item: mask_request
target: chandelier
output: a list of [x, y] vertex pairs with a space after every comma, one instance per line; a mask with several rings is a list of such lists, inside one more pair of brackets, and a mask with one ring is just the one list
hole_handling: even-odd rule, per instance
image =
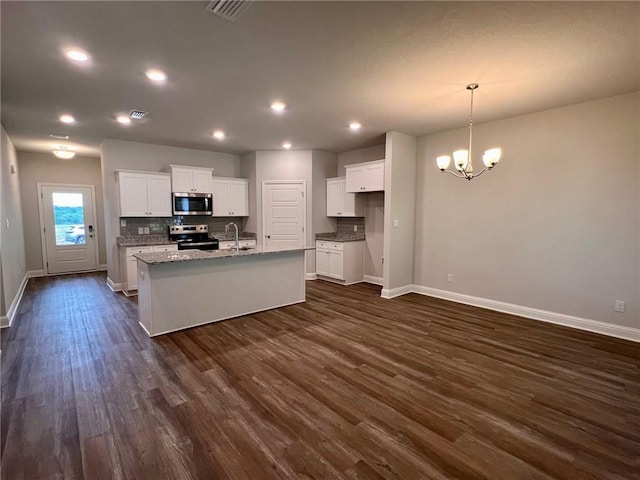
[[453, 152], [454, 166], [458, 173], [448, 169], [451, 161], [451, 156], [445, 155], [436, 157], [437, 167], [443, 172], [449, 173], [457, 177], [469, 180], [479, 176], [486, 171], [491, 169], [499, 162], [501, 155], [501, 148], [492, 148], [485, 151], [483, 155], [483, 162], [485, 166], [478, 174], [474, 173], [471, 155], [472, 149], [473, 104], [473, 97], [474, 91], [480, 86], [476, 83], [468, 84], [466, 88], [471, 94], [469, 124], [469, 141], [468, 150], [462, 149]]

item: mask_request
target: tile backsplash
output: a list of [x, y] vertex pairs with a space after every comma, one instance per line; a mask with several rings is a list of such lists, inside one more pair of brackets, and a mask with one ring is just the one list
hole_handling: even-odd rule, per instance
[[364, 234], [365, 230], [365, 217], [347, 217], [349, 218], [341, 217], [337, 217], [337, 233], [354, 233], [354, 225], [357, 226], [357, 232]]
[[[126, 221], [126, 226], [120, 225], [120, 236], [130, 236], [139, 235], [139, 228], [149, 228], [148, 234], [168, 234], [168, 226], [176, 224], [206, 224], [209, 228], [209, 234], [211, 235], [224, 233], [225, 227], [228, 223], [236, 223], [241, 231], [243, 231], [243, 217], [226, 217], [222, 218], [218, 217], [202, 216], [190, 216], [188, 217], [181, 217], [165, 218], [133, 217], [119, 218]], [[178, 223], [181, 218], [183, 220]]]

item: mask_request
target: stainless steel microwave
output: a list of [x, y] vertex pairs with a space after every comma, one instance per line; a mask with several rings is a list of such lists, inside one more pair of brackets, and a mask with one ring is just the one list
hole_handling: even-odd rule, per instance
[[194, 215], [211, 216], [213, 212], [212, 207], [212, 193], [172, 193], [173, 215]]

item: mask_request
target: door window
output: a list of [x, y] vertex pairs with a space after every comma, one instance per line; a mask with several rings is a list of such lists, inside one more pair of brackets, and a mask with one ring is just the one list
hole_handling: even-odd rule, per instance
[[54, 214], [56, 246], [71, 245], [86, 245], [84, 218], [83, 194], [79, 193], [72, 193], [52, 192], [53, 213]]

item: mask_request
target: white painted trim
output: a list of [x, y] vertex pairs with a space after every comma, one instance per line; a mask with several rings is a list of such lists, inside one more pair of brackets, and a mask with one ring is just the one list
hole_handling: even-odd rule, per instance
[[594, 320], [512, 304], [463, 294], [416, 285], [413, 285], [413, 292], [420, 294], [434, 297], [505, 313], [573, 328], [638, 342], [640, 342], [640, 329], [616, 325]]
[[107, 264], [99, 264], [97, 270], [95, 271], [107, 271]]
[[383, 278], [381, 277], [377, 277], [368, 275], [364, 275], [364, 282], [368, 283], [382, 286], [383, 284]]
[[315, 273], [306, 273], [305, 276], [305, 280], [316, 280], [317, 278], [317, 274]]
[[33, 278], [46, 276], [46, 274], [44, 270], [40, 269], [41, 270], [33, 270], [27, 271], [26, 276], [29, 278]]
[[414, 285], [406, 285], [392, 289], [382, 289], [381, 293], [381, 297], [386, 299], [390, 299], [399, 296], [409, 293], [412, 293], [414, 290]]
[[10, 305], [6, 316], [0, 317], [0, 328], [10, 327], [14, 319], [20, 303], [22, 299], [29, 277], [25, 274], [18, 289], [14, 298]]
[[108, 276], [107, 279], [106, 283], [109, 288], [114, 292], [117, 292], [122, 291], [123, 285], [122, 283], [114, 283]]

